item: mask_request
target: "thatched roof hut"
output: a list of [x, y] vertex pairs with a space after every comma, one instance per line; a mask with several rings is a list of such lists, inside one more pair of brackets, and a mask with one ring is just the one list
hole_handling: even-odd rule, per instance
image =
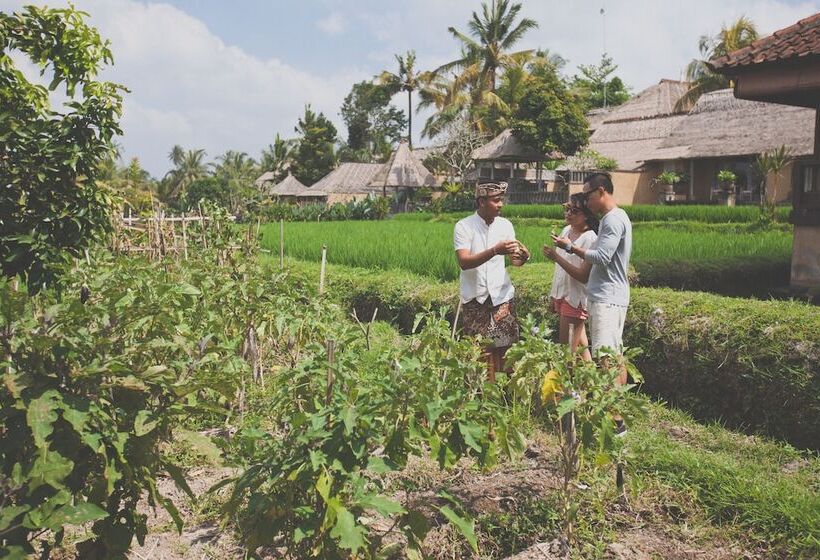
[[427, 187], [431, 188], [437, 186], [436, 180], [432, 173], [427, 169], [410, 149], [406, 141], [402, 140], [389, 159], [374, 176], [370, 184], [371, 186], [381, 188], [383, 193], [388, 188], [414, 188]]
[[796, 157], [813, 153], [814, 143], [815, 114], [812, 109], [777, 104], [743, 100], [735, 98], [731, 89], [725, 89], [702, 95], [695, 106], [673, 129], [654, 152], [645, 156], [645, 160], [663, 160], [730, 157], [735, 156], [753, 156], [783, 145], [789, 146]]
[[358, 163], [340, 163], [340, 165], [312, 186], [311, 189], [317, 189], [329, 195], [334, 194], [381, 194], [381, 188], [370, 185], [376, 174], [382, 169], [384, 164]]
[[647, 160], [651, 158], [671, 132], [685, 117], [685, 113], [677, 112], [674, 106], [687, 89], [687, 83], [664, 79], [657, 84], [646, 89], [625, 103], [609, 111], [603, 119], [595, 124], [595, 129], [590, 138], [589, 147], [604, 156], [615, 160], [620, 170], [636, 170]]
[[272, 187], [275, 180], [275, 174], [271, 171], [267, 171], [258, 177], [254, 182], [255, 186], [260, 190], [266, 191]]
[[288, 173], [287, 177], [268, 191], [272, 195], [282, 197], [311, 198], [323, 198], [328, 195], [319, 189], [309, 188], [296, 179], [292, 174]]
[[540, 162], [546, 159], [545, 155], [536, 149], [524, 145], [521, 141], [516, 138], [511, 129], [506, 129], [486, 144], [476, 149], [472, 152], [471, 157], [475, 162], [490, 161], [496, 162], [519, 163], [525, 163]]

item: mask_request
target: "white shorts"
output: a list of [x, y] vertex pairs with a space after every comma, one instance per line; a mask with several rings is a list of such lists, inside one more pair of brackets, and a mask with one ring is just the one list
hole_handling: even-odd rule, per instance
[[591, 349], [593, 355], [602, 348], [607, 348], [619, 354], [623, 351], [623, 332], [627, 309], [627, 306], [598, 302], [588, 302], [589, 326]]

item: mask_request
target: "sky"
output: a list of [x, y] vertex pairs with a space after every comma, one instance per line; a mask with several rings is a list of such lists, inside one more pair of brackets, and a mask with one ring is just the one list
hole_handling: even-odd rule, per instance
[[[128, 86], [121, 125], [125, 133], [118, 140], [125, 161], [135, 156], [154, 177], [161, 178], [169, 169], [168, 153], [176, 143], [187, 149], [204, 148], [211, 159], [230, 149], [246, 152], [254, 158], [279, 135], [295, 137], [294, 128], [307, 103], [335, 122], [342, 138], [346, 133], [338, 109], [353, 84], [397, 67], [394, 55], [416, 50], [418, 69], [432, 69], [459, 56], [459, 44], [448, 31], [450, 25], [465, 32], [472, 12], [482, 8], [479, 0], [168, 0], [164, 2], [141, 0], [73, 0], [75, 7], [89, 13], [90, 21], [110, 43], [115, 62], [100, 77]], [[698, 55], [698, 39], [705, 34], [714, 34], [743, 14], [753, 20], [763, 36], [820, 10], [819, 0], [523, 0], [522, 14], [540, 24], [521, 41], [520, 48], [546, 48], [569, 60], [564, 73], [574, 75], [579, 64], [596, 64], [605, 50], [618, 66], [617, 73], [635, 94], [663, 79], [680, 79], [687, 63]], [[0, 0], [0, 11], [14, 11], [33, 0]], [[427, 114], [414, 115], [414, 145], [430, 144], [417, 135]], [[15, 57], [26, 75], [35, 76], [34, 67]], [[406, 97], [395, 97], [394, 103], [406, 111]], [[49, 0], [49, 7], [65, 6], [68, 1]]]

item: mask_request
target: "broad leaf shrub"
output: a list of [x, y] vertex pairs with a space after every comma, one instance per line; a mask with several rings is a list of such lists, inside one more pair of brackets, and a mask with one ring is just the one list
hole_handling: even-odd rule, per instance
[[[202, 258], [180, 261], [149, 262], [140, 258], [100, 256], [88, 267], [83, 260], [52, 289], [30, 297], [11, 280], [0, 283], [0, 365], [3, 377], [0, 400], [0, 555], [47, 554], [62, 541], [66, 527], [91, 523], [89, 534], [81, 537], [76, 549], [82, 558], [122, 558], [135, 536], [141, 543], [146, 535], [146, 517], [135, 508], [141, 497], [168, 510], [178, 526], [182, 523], [173, 504], [157, 492], [156, 476], [167, 473], [186, 489], [181, 471], [159, 453], [160, 442], [170, 439], [174, 425], [212, 425], [242, 412], [243, 388], [265, 373], [258, 365], [290, 349], [297, 352], [303, 341], [323, 337], [326, 326], [339, 318], [318, 312], [297, 277], [286, 278], [283, 274], [263, 275], [253, 261], [234, 253], [225, 258], [224, 245], [233, 243], [231, 229], [222, 224], [204, 231], [210, 249], [191, 252]], [[247, 349], [252, 337], [255, 356]]]
[[[96, 181], [100, 161], [112, 153], [114, 136], [121, 133], [119, 126], [123, 86], [96, 80], [97, 73], [113, 62], [108, 43], [101, 38], [96, 30], [85, 23], [84, 14], [73, 9], [53, 9], [28, 6], [15, 13], [0, 12], [0, 183], [0, 266], [4, 275], [24, 277], [30, 291], [35, 291], [54, 281], [61, 269], [112, 230], [108, 212], [112, 204], [111, 193]], [[15, 52], [22, 55], [39, 68], [50, 82], [47, 88], [27, 80], [10, 55]], [[62, 112], [51, 108], [49, 100], [50, 91], [68, 96]]]
[[[786, 440], [800, 447], [820, 450], [820, 317], [817, 307], [797, 302], [742, 300], [696, 292], [681, 292], [668, 289], [634, 288], [625, 330], [625, 345], [644, 350], [634, 363], [645, 375], [644, 390], [690, 410], [700, 419], [714, 419], [736, 428], [763, 433]], [[440, 283], [402, 271], [377, 271], [330, 265], [327, 284], [345, 305], [357, 308], [360, 316], [369, 316], [378, 306], [380, 318], [393, 320], [405, 332], [411, 327], [413, 314], [426, 307], [448, 306], [452, 318], [457, 306], [458, 285], [454, 282]], [[548, 311], [551, 277], [535, 266], [511, 270], [519, 310], [545, 320], [555, 329], [555, 316]], [[316, 265], [292, 260], [290, 267], [315, 275]]]
[[[334, 359], [320, 340], [305, 347], [302, 359], [288, 370], [280, 371], [271, 392], [270, 406], [279, 412], [276, 424], [269, 432], [251, 428], [237, 433], [233, 459], [247, 464], [243, 473], [229, 483], [234, 490], [225, 512], [234, 520], [250, 552], [264, 545], [284, 546], [293, 558], [374, 557], [382, 551], [389, 532], [373, 530], [365, 518], [384, 517], [407, 539], [406, 557], [420, 557], [420, 544], [429, 528], [425, 516], [410, 504], [400, 504], [385, 493], [383, 474], [402, 469], [409, 455], [430, 455], [444, 468], [453, 466], [462, 456], [471, 455], [481, 466], [492, 466], [500, 455], [509, 456], [523, 452], [524, 441], [519, 425], [510, 418], [505, 402], [506, 376], [495, 384], [485, 383], [486, 368], [473, 341], [451, 340], [450, 325], [442, 314], [425, 314], [422, 327], [399, 346], [366, 350], [361, 343], [361, 333], [337, 324]], [[476, 547], [473, 523], [445, 504], [438, 509]]]

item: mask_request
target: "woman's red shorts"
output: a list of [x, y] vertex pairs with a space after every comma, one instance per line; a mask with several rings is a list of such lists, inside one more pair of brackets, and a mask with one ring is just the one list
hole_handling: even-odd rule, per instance
[[577, 319], [585, 320], [588, 319], [588, 313], [583, 307], [574, 307], [571, 305], [563, 298], [559, 299], [551, 298], [553, 309], [557, 314]]

